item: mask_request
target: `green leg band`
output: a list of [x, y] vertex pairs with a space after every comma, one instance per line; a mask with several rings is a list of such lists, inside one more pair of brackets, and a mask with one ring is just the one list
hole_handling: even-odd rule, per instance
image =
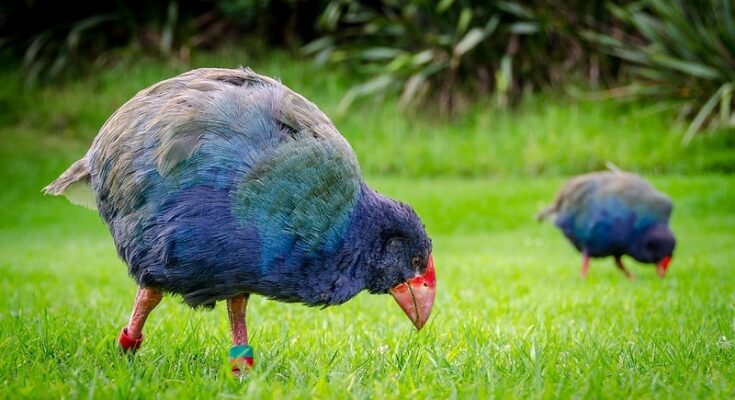
[[253, 358], [254, 356], [253, 348], [248, 345], [236, 345], [230, 348], [229, 354], [230, 358], [246, 357]]
[[242, 369], [246, 367], [248, 368], [252, 368], [254, 364], [254, 355], [253, 348], [248, 345], [236, 345], [230, 348], [229, 353], [230, 363], [233, 373], [239, 374]]

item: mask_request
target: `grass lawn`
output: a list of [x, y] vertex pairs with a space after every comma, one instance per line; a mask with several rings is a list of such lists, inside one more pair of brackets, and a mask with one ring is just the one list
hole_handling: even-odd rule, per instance
[[[117, 256], [110, 236], [97, 215], [58, 198], [43, 198], [39, 189], [82, 154], [104, 117], [141, 86], [105, 78], [21, 96], [28, 112], [16, 108], [0, 116], [0, 183], [0, 348], [0, 398], [172, 398], [193, 397], [308, 398], [312, 397], [437, 398], [735, 398], [735, 177], [709, 172], [694, 176], [677, 173], [732, 165], [732, 139], [712, 138], [717, 148], [703, 144], [672, 154], [649, 146], [653, 159], [645, 159], [645, 144], [654, 143], [664, 125], [658, 116], [612, 116], [610, 105], [583, 105], [589, 112], [573, 111], [576, 106], [546, 106], [515, 122], [509, 116], [498, 116], [506, 131], [498, 137], [482, 135], [483, 117], [478, 112], [466, 130], [441, 124], [425, 139], [412, 132], [408, 122], [395, 116], [381, 120], [371, 113], [366, 131], [376, 130], [375, 136], [356, 134], [361, 115], [336, 121], [353, 143], [371, 183], [377, 190], [413, 204], [433, 237], [438, 279], [437, 299], [431, 321], [419, 334], [389, 296], [360, 295], [345, 305], [322, 310], [252, 298], [247, 319], [258, 366], [241, 382], [228, 377], [229, 328], [223, 303], [212, 311], [192, 311], [175, 298], [166, 298], [148, 320], [145, 345], [132, 361], [118, 354], [115, 340], [132, 307], [135, 286]], [[619, 164], [661, 173], [652, 182], [673, 197], [675, 204], [672, 226], [680, 241], [668, 276], [661, 281], [652, 268], [627, 260], [638, 279], [628, 282], [609, 260], [593, 261], [588, 281], [579, 279], [580, 257], [551, 224], [536, 224], [532, 215], [552, 198], [566, 172], [593, 167], [608, 157]], [[608, 119], [635, 129], [628, 147], [643, 146], [636, 154], [613, 149], [602, 130]], [[530, 131], [534, 126], [558, 133], [512, 139], [513, 130]], [[156, 70], [149, 76], [132, 68], [131, 75], [152, 82], [168, 71]], [[561, 134], [577, 120], [587, 123], [568, 135]], [[86, 84], [99, 90], [79, 101]], [[405, 166], [396, 156], [403, 147], [407, 153]], [[336, 103], [335, 97], [325, 96], [326, 110]], [[8, 88], [0, 97], [0, 104], [10, 100]], [[662, 139], [671, 150], [678, 139]], [[593, 142], [588, 156], [578, 149]], [[395, 128], [398, 138], [380, 134]], [[592, 132], [588, 144], [583, 140], [585, 131]], [[546, 111], [564, 118], [544, 117]]]
[[[136, 289], [97, 215], [56, 198], [43, 198], [35, 191], [4, 205], [0, 235], [0, 354], [1, 396], [121, 398], [238, 395], [273, 397], [349, 396], [362, 397], [566, 397], [615, 398], [627, 397], [726, 398], [735, 395], [735, 251], [735, 182], [728, 176], [659, 178], [654, 182], [673, 196], [677, 205], [672, 226], [681, 240], [669, 276], [661, 281], [650, 266], [632, 266], [638, 280], [630, 282], [614, 269], [611, 259], [594, 262], [587, 282], [578, 277], [580, 258], [552, 226], [535, 224], [531, 215], [555, 191], [560, 179], [436, 180], [369, 179], [378, 189], [414, 204], [434, 238], [439, 287], [434, 314], [425, 329], [418, 334], [390, 297], [362, 294], [345, 305], [324, 310], [271, 302], [255, 296], [247, 311], [258, 366], [242, 383], [227, 377], [228, 324], [222, 303], [213, 311], [193, 311], [174, 298], [166, 298], [145, 327], [148, 340], [133, 362], [118, 354], [114, 339], [127, 319]], [[23, 187], [41, 187], [42, 181], [18, 175]]]

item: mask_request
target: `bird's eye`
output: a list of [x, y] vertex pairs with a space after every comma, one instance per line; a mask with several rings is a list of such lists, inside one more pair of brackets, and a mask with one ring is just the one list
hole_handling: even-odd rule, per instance
[[421, 264], [421, 260], [420, 257], [414, 257], [412, 260], [412, 265], [414, 269], [418, 269], [419, 268]]

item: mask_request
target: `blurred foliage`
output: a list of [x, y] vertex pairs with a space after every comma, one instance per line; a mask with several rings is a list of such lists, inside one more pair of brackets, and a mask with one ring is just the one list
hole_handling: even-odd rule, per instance
[[326, 5], [326, 0], [216, 0], [215, 2], [223, 17], [236, 23], [241, 29], [237, 32], [254, 35], [269, 44], [273, 44], [290, 48], [296, 48], [315, 38], [317, 34], [315, 22]]
[[593, 86], [615, 74], [618, 64], [589, 46], [579, 33], [580, 28], [595, 28], [603, 23], [607, 26], [615, 24], [601, 1], [577, 1], [557, 2], [549, 0], [504, 1], [446, 0], [435, 2], [420, 0], [386, 0], [381, 2], [354, 0], [332, 0], [320, 18], [320, 27], [326, 32], [325, 36], [304, 47], [305, 53], [314, 56], [317, 62], [346, 63], [368, 78], [348, 92], [343, 100], [341, 110], [346, 109], [355, 98], [399, 91], [402, 107], [431, 100], [443, 111], [453, 112], [472, 94], [495, 93], [497, 105], [504, 106], [518, 100], [524, 92], [542, 87], [557, 86], [570, 81], [570, 77], [583, 78]]
[[621, 21], [633, 28], [637, 35], [633, 36], [622, 31], [611, 29], [606, 33], [587, 32], [586, 36], [614, 55], [633, 65], [631, 71], [635, 84], [611, 90], [610, 94], [614, 96], [628, 96], [674, 102], [680, 106], [680, 115], [692, 114], [693, 118], [684, 137], [684, 142], [689, 143], [696, 133], [706, 127], [735, 126], [735, 111], [733, 105], [733, 92], [735, 88], [735, 6], [732, 0], [699, 0], [681, 1], [648, 0], [621, 7], [610, 5], [609, 9]]
[[[45, 143], [70, 157], [82, 154], [110, 114], [142, 88], [190, 69], [216, 65], [237, 65], [245, 60], [249, 66], [265, 75], [278, 77], [291, 88], [314, 102], [331, 118], [357, 154], [361, 169], [367, 176], [398, 175], [414, 179], [440, 176], [489, 177], [507, 176], [570, 175], [606, 168], [606, 161], [610, 161], [621, 168], [646, 174], [735, 173], [735, 135], [720, 134], [704, 135], [687, 147], [681, 146], [680, 139], [684, 132], [684, 126], [672, 126], [669, 116], [657, 111], [656, 106], [645, 102], [620, 102], [612, 99], [591, 101], [560, 96], [556, 93], [538, 93], [526, 96], [511, 110], [497, 109], [489, 97], [472, 103], [456, 118], [450, 120], [408, 115], [399, 109], [397, 98], [388, 98], [379, 104], [364, 101], [354, 104], [350, 112], [339, 115], [336, 111], [343, 96], [355, 82], [351, 72], [345, 68], [317, 66], [308, 60], [297, 60], [286, 51], [273, 51], [264, 56], [240, 47], [228, 47], [212, 52], [192, 52], [189, 63], [162, 63], [159, 56], [145, 56], [113, 65], [94, 74], [59, 85], [48, 85], [24, 91], [21, 71], [0, 69], [0, 138], [4, 138], [1, 148], [9, 151], [23, 143], [29, 146]], [[63, 171], [68, 165], [57, 164], [56, 171]]]
[[678, 109], [679, 120], [691, 120], [683, 140], [688, 143], [702, 129], [735, 126], [733, 95], [735, 88], [735, 6], [732, 0], [570, 0], [562, 2], [551, 0], [316, 0], [171, 0], [156, 2], [137, 0], [108, 2], [32, 0], [8, 0], [0, 3], [0, 61], [3, 67], [21, 65], [28, 83], [57, 81], [66, 76], [78, 76], [91, 69], [101, 71], [144, 54], [188, 67], [193, 50], [241, 48], [252, 54], [270, 52], [275, 48], [300, 49], [320, 65], [331, 64], [349, 72], [350, 85], [336, 110], [344, 113], [356, 99], [394, 97], [399, 108], [422, 108], [441, 116], [454, 115], [460, 110], [470, 110], [478, 98], [497, 109], [516, 104], [529, 92], [548, 89], [555, 94], [579, 84], [587, 97], [653, 98], [662, 110]]
[[160, 55], [166, 58], [188, 60], [191, 48], [215, 48], [245, 34], [256, 35], [261, 45], [297, 46], [315, 37], [315, 22], [320, 12], [319, 2], [312, 3], [302, 0], [173, 0], [161, 2], [137, 0], [107, 2], [85, 1], [60, 2], [49, 0], [8, 0], [0, 4], [0, 48], [4, 57], [21, 59], [28, 83], [54, 80], [70, 69], [79, 70], [81, 65], [91, 62], [99, 66], [109, 65], [119, 51]]
[[106, 59], [113, 56], [112, 50], [133, 43], [142, 49], [169, 55], [180, 44], [176, 39], [186, 34], [187, 24], [183, 23], [206, 11], [208, 7], [201, 1], [175, 2], [154, 2], [138, 1], [97, 2], [87, 1], [59, 2], [48, 0], [11, 0], [0, 5], [0, 43], [7, 52], [21, 56], [28, 82], [57, 79], [63, 72], [88, 60], [105, 65]]

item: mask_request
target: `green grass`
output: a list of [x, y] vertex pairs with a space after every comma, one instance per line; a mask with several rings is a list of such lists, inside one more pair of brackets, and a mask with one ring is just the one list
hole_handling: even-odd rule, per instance
[[[369, 182], [383, 192], [415, 205], [433, 239], [439, 286], [434, 313], [427, 326], [418, 334], [390, 297], [362, 294], [344, 305], [323, 310], [253, 298], [247, 316], [258, 367], [241, 382], [227, 375], [228, 323], [222, 304], [212, 311], [192, 311], [175, 298], [166, 298], [147, 322], [145, 347], [131, 360], [118, 354], [114, 341], [129, 315], [135, 289], [100, 218], [59, 198], [42, 198], [40, 188], [81, 155], [105, 116], [139, 88], [183, 67], [159, 66], [144, 60], [71, 85], [21, 93], [11, 74], [0, 75], [0, 103], [13, 103], [0, 118], [0, 287], [0, 398], [210, 398], [214, 397], [287, 398], [334, 397], [384, 398], [732, 398], [735, 394], [735, 179], [731, 175], [694, 173], [732, 168], [732, 144], [726, 135], [713, 136], [685, 151], [678, 148], [678, 133], [668, 131], [660, 114], [648, 114], [612, 104], [532, 101], [517, 114], [470, 112], [457, 125], [406, 119], [389, 107], [363, 107], [359, 113], [335, 119], [357, 151]], [[656, 174], [654, 184], [672, 195], [676, 205], [672, 225], [680, 241], [668, 277], [658, 280], [653, 268], [628, 261], [638, 280], [626, 281], [609, 260], [593, 261], [588, 281], [579, 279], [580, 257], [550, 224], [536, 224], [532, 215], [553, 197], [565, 174], [595, 166], [607, 159]], [[330, 77], [323, 87], [312, 79], [315, 70], [277, 58], [263, 64], [264, 70], [279, 72], [329, 111], [337, 102], [345, 76]], [[606, 134], [625, 131], [625, 139]]]

